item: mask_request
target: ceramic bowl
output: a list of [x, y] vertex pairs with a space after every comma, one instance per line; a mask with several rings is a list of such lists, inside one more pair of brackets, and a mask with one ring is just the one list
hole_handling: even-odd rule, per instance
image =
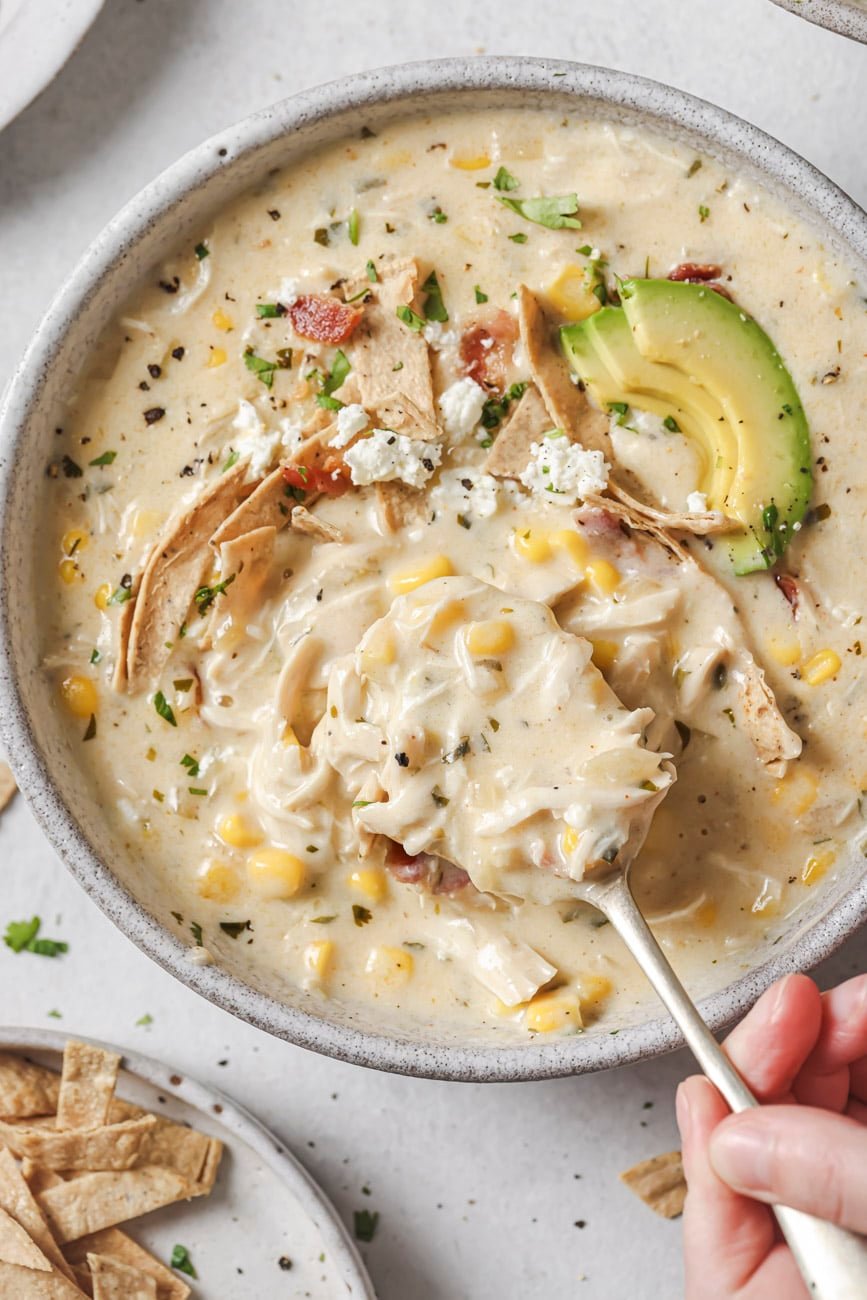
[[862, 0], [771, 0], [779, 7], [804, 19], [813, 24], [827, 29], [867, 45], [867, 4]]
[[[139, 864], [113, 837], [96, 797], [74, 766], [38, 664], [34, 583], [41, 477], [65, 393], [102, 328], [140, 277], [174, 246], [199, 231], [208, 213], [276, 167], [283, 167], [307, 151], [401, 114], [489, 106], [542, 106], [653, 129], [721, 159], [727, 166], [767, 187], [814, 225], [854, 268], [867, 263], [867, 217], [818, 171], [760, 131], [723, 111], [673, 89], [623, 73], [555, 61], [503, 57], [418, 63], [366, 73], [299, 94], [249, 118], [191, 151], [132, 200], [94, 242], [46, 314], [7, 392], [0, 417], [0, 646], [0, 729], [21, 787], [51, 843], [92, 898], [134, 943], [188, 986], [255, 1026], [303, 1046], [374, 1068], [460, 1080], [518, 1080], [581, 1073], [650, 1057], [679, 1046], [679, 1033], [661, 1013], [652, 996], [626, 1013], [614, 1034], [606, 1027], [572, 1037], [519, 1042], [389, 1018], [386, 1012], [310, 1003], [300, 991], [261, 981], [239, 967], [192, 965], [170, 919], [171, 899], [161, 897]], [[744, 1012], [767, 985], [785, 971], [810, 967], [829, 954], [867, 917], [867, 884], [862, 861], [850, 860], [824, 883], [798, 917], [725, 966], [712, 966], [694, 992], [714, 1029]]]

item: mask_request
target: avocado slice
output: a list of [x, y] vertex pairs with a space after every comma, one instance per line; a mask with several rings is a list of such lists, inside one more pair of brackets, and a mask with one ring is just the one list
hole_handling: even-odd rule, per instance
[[564, 350], [574, 368], [601, 406], [617, 400], [659, 413], [662, 401], [685, 434], [697, 439], [713, 472], [703, 485], [711, 508], [722, 509], [742, 523], [744, 528], [723, 538], [736, 575], [771, 567], [784, 550], [807, 508], [812, 484], [809, 426], [793, 381], [767, 334], [735, 304], [703, 285], [663, 280], [633, 280], [621, 283], [622, 308], [606, 308], [579, 324], [561, 329]]

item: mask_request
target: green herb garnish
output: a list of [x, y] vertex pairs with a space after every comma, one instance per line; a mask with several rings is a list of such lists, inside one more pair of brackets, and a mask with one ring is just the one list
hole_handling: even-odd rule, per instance
[[37, 937], [41, 926], [41, 917], [35, 916], [28, 921], [13, 921], [8, 923], [4, 937], [5, 944], [15, 953], [25, 951], [52, 958], [69, 950], [66, 942]]
[[89, 466], [106, 466], [112, 464], [116, 458], [118, 452], [110, 450], [103, 453], [99, 456], [89, 461]]
[[698, 212], [701, 224], [703, 223], [710, 217], [710, 208], [704, 205], [699, 205]]
[[209, 256], [210, 250], [204, 242], [200, 242], [195, 246], [194, 250], [196, 258], [201, 261]]
[[617, 416], [616, 424], [620, 425], [624, 425], [629, 409], [629, 405], [624, 402], [612, 402], [607, 404], [609, 411]]
[[97, 722], [95, 714], [91, 714], [84, 734], [83, 735], [82, 740], [85, 742], [89, 741], [95, 738], [97, 734]]
[[211, 586], [206, 585], [198, 588], [194, 595], [194, 600], [200, 615], [205, 613], [213, 603], [218, 595], [225, 594], [228, 587], [235, 580], [236, 574], [231, 574], [228, 578]]
[[190, 930], [195, 942], [196, 946], [203, 947], [203, 938], [202, 927], [200, 923], [193, 921], [190, 925]]
[[475, 300], [477, 304], [482, 304], [489, 301], [488, 295], [484, 293], [478, 285], [474, 285], [474, 290]]
[[423, 311], [427, 320], [435, 322], [447, 322], [449, 318], [443, 299], [436, 272], [432, 270], [422, 286], [422, 292], [426, 294]]
[[131, 588], [121, 585], [114, 591], [108, 599], [107, 604], [112, 605], [118, 605], [123, 604], [130, 600], [132, 595]]
[[501, 194], [497, 196], [498, 201], [525, 219], [550, 229], [580, 229], [582, 224], [577, 215], [578, 209], [577, 193], [568, 195], [520, 199], [510, 198]]
[[270, 389], [273, 384], [273, 374], [278, 367], [278, 363], [269, 361], [255, 354], [251, 348], [247, 348], [244, 353], [244, 363], [248, 370], [255, 374], [266, 387]]
[[356, 926], [361, 927], [367, 924], [372, 918], [372, 914], [369, 909], [359, 904], [353, 904], [352, 909], [354, 922]]
[[229, 453], [227, 458], [221, 469], [221, 473], [225, 473], [237, 463], [240, 457], [240, 453], [233, 449]]
[[350, 242], [353, 246], [357, 246], [359, 242], [360, 220], [358, 210], [353, 208], [350, 213], [347, 223], [347, 229]]
[[153, 1017], [149, 1013], [145, 1013], [135, 1021], [135, 1027], [145, 1027], [150, 1026], [153, 1022]]
[[508, 171], [504, 166], [500, 166], [493, 179], [493, 187], [499, 191], [512, 191], [518, 188], [520, 184], [517, 178]]
[[173, 710], [166, 699], [162, 691], [158, 691], [155, 695], [153, 701], [156, 713], [172, 726], [176, 728], [177, 722]]
[[425, 320], [414, 311], [407, 304], [401, 304], [396, 307], [396, 315], [408, 328], [415, 332], [419, 332], [424, 328]]
[[509, 240], [517, 244], [526, 244], [528, 240], [528, 236], [525, 233], [519, 232], [508, 236]]
[[280, 317], [286, 314], [286, 308], [279, 302], [273, 303], [256, 303], [256, 314], [258, 319], [268, 319]]
[[368, 280], [372, 283], [376, 283], [378, 280], [377, 272], [374, 264], [372, 260], [368, 260], [365, 267]]
[[671, 432], [680, 432], [680, 426], [673, 416], [669, 415], [663, 419], [663, 424], [666, 429]]
[[227, 921], [219, 923], [219, 928], [231, 938], [236, 940], [243, 932], [252, 928], [249, 918], [248, 920], [232, 922]]
[[379, 1220], [379, 1212], [371, 1212], [366, 1209], [354, 1212], [354, 1233], [357, 1240], [368, 1243], [373, 1240]]
[[171, 1266], [178, 1271], [183, 1273], [197, 1280], [198, 1275], [192, 1262], [188, 1248], [177, 1243], [173, 1248], [171, 1256]]

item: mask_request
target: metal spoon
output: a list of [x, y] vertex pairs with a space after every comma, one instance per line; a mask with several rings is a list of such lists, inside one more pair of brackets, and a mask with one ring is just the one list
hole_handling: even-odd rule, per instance
[[[602, 912], [619, 934], [681, 1030], [701, 1069], [723, 1096], [733, 1112], [740, 1112], [759, 1104], [713, 1036], [657, 942], [634, 899], [628, 881], [628, 867], [619, 862], [603, 874], [594, 874], [575, 886], [576, 895]], [[811, 1296], [821, 1300], [864, 1300], [867, 1295], [867, 1238], [800, 1211], [778, 1204], [773, 1210]]]

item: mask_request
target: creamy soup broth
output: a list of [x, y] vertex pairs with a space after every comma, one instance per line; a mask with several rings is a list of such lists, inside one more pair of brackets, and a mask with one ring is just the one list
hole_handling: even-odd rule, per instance
[[[230, 204], [137, 288], [80, 372], [49, 467], [41, 610], [43, 667], [67, 718], [69, 743], [121, 841], [146, 865], [195, 960], [230, 959], [326, 1011], [329, 1001], [460, 1030], [519, 1036], [618, 1024], [644, 994], [630, 959], [600, 915], [565, 898], [525, 905], [479, 893], [430, 861], [410, 862], [360, 825], [365, 796], [324, 760], [313, 733], [328, 722], [330, 673], [417, 576], [463, 575], [552, 607], [562, 627], [594, 641], [594, 661], [629, 708], [664, 708], [686, 679], [681, 655], [713, 641], [722, 608], [731, 643], [754, 655], [803, 751], [786, 762], [763, 762], [739, 713], [730, 673], [713, 663], [698, 697], [661, 722], [656, 747], [675, 754], [677, 781], [659, 808], [633, 871], [638, 899], [686, 980], [716, 963], [744, 962], [768, 930], [796, 924], [799, 909], [833, 878], [845, 846], [861, 833], [861, 793], [867, 779], [861, 645], [864, 476], [861, 437], [867, 344], [862, 289], [819, 236], [753, 181], [660, 136], [556, 113], [494, 111], [407, 120], [321, 151]], [[627, 589], [663, 601], [631, 674], [616, 665], [624, 643], [604, 628], [619, 594], [578, 579], [562, 534], [574, 529], [574, 498], [558, 503], [482, 469], [510, 413], [479, 405], [532, 378], [516, 324], [518, 286], [526, 285], [557, 324], [583, 315], [596, 285], [616, 289], [615, 276], [664, 276], [684, 262], [718, 264], [721, 284], [766, 328], [794, 378], [811, 424], [815, 482], [810, 514], [779, 565], [792, 580], [780, 585], [771, 572], [732, 577], [717, 538], [686, 537], [687, 552], [724, 590], [705, 600], [700, 581], [623, 538], [584, 527], [590, 562], [606, 561]], [[359, 407], [353, 337], [336, 346], [299, 337], [290, 310], [302, 294], [375, 295], [393, 259], [417, 259], [419, 275], [405, 328], [408, 347], [424, 338], [433, 382], [436, 454], [426, 475], [427, 515], [388, 532], [374, 485], [318, 497], [297, 479], [284, 513], [307, 501], [318, 535], [288, 525], [249, 544], [244, 582], [228, 571], [239, 557], [214, 545], [164, 658], [147, 684], [116, 690], [118, 655], [137, 582], [159, 535], [222, 479], [242, 493], [279, 465], [301, 463], [304, 438], [326, 429], [337, 437], [335, 401]], [[689, 441], [647, 417], [619, 424], [612, 416], [612, 452], [635, 495], [681, 512], [698, 483]], [[577, 193], [582, 227], [552, 229], [525, 219], [498, 198]], [[471, 390], [454, 390], [468, 371], [490, 381], [474, 405]], [[401, 391], [401, 358], [387, 355], [395, 393]], [[433, 270], [445, 310], [429, 300]], [[465, 341], [472, 324], [482, 326], [475, 349]], [[452, 784], [460, 757], [442, 768]], [[337, 347], [353, 368], [342, 377]], [[489, 713], [510, 709], [507, 692]]]

